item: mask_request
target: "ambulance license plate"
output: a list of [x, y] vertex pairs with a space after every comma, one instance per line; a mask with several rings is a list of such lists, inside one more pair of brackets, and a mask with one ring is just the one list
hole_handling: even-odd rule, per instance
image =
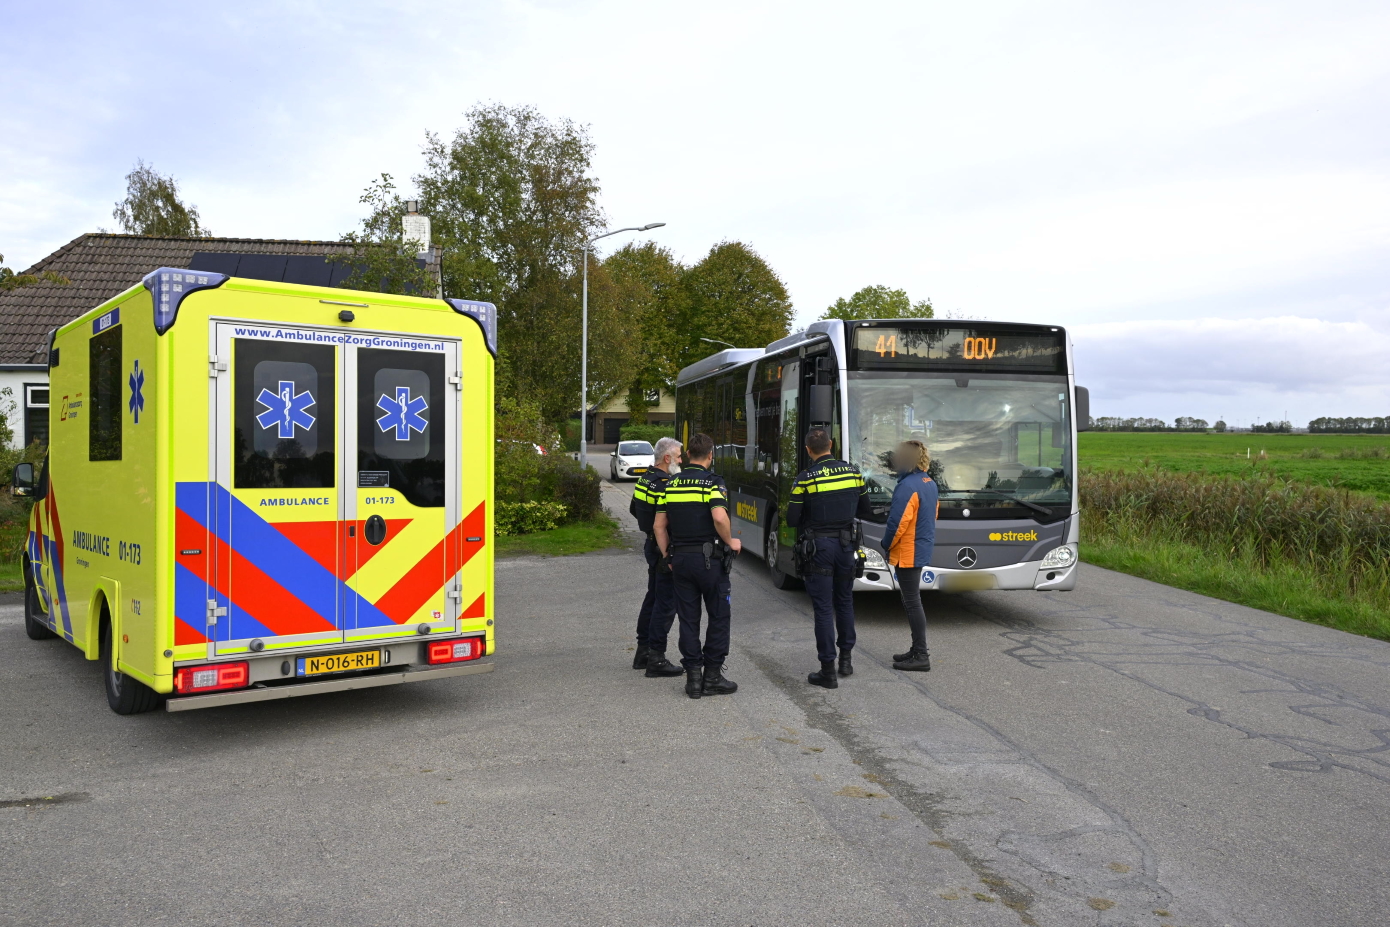
[[297, 676], [307, 676], [370, 669], [381, 666], [381, 653], [378, 649], [358, 652], [304, 657], [297, 659]]

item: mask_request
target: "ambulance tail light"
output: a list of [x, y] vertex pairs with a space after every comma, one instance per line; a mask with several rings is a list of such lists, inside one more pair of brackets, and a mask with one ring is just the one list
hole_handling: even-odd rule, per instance
[[486, 641], [481, 636], [469, 638], [432, 642], [427, 645], [427, 662], [431, 665], [466, 661], [480, 658], [486, 653]]
[[174, 681], [175, 691], [181, 694], [192, 694], [247, 687], [249, 679], [249, 664], [245, 662], [226, 663], [184, 667], [177, 670]]

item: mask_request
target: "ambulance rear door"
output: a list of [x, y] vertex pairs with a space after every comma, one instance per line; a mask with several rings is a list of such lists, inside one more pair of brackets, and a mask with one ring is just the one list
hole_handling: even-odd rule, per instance
[[349, 641], [431, 634], [454, 629], [460, 614], [460, 463], [458, 454], [461, 404], [460, 344], [453, 340], [386, 334], [362, 337], [345, 347], [345, 421], [344, 485], [352, 487], [346, 499], [348, 577], [342, 605], [344, 630]]
[[179, 539], [178, 564], [206, 580], [207, 630], [211, 655], [342, 643], [344, 639], [342, 594], [345, 551], [341, 479], [344, 433], [341, 410], [343, 351], [339, 332], [276, 325], [216, 322], [212, 323], [212, 476], [202, 500], [181, 489], [179, 537], [192, 540], [206, 523], [206, 545]]

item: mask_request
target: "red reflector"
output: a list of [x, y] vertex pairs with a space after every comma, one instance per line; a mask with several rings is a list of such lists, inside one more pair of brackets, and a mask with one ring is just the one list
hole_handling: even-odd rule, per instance
[[249, 677], [249, 665], [246, 661], [179, 668], [176, 673], [174, 681], [175, 690], [180, 693], [205, 692], [246, 687]]
[[486, 647], [485, 638], [470, 638], [430, 642], [427, 651], [427, 660], [429, 664], [435, 664], [466, 661], [480, 658], [484, 655]]

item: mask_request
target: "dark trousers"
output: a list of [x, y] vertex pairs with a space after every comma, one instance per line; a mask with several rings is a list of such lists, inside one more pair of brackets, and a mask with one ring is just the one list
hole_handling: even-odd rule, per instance
[[675, 597], [672, 573], [655, 569], [660, 559], [660, 551], [654, 540], [648, 538], [644, 547], [644, 553], [648, 567], [647, 591], [640, 610], [637, 625], [637, 641], [639, 646], [645, 646], [654, 652], [664, 654], [667, 648], [669, 633], [675, 618]]
[[817, 538], [815, 556], [803, 580], [812, 602], [818, 655], [821, 662], [834, 662], [838, 650], [848, 652], [854, 647], [856, 640], [853, 598], [853, 587], [856, 564], [854, 551], [845, 549], [837, 538]]
[[[673, 573], [676, 609], [680, 622], [679, 645], [682, 665], [688, 669], [703, 666], [722, 666], [730, 649], [731, 584], [718, 556], [711, 557], [708, 568], [700, 552], [678, 553], [673, 556]], [[700, 634], [702, 603], [707, 617], [707, 625], [703, 648]]]
[[912, 649], [927, 652], [926, 635], [926, 620], [921, 595], [920, 583], [923, 569], [897, 567], [894, 572], [899, 585], [900, 595], [903, 603], [910, 628], [912, 640]]

